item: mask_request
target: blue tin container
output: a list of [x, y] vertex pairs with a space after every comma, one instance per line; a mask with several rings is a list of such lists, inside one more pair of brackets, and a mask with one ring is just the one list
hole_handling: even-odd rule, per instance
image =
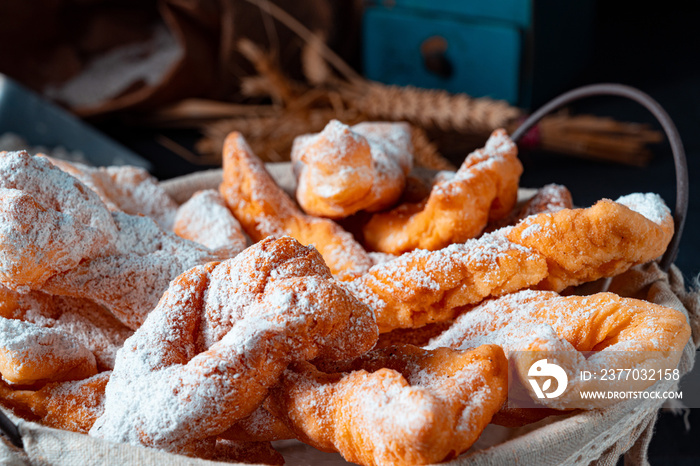
[[369, 79], [391, 84], [444, 89], [454, 93], [463, 92], [476, 97], [486, 96], [507, 101], [526, 108], [541, 103], [567, 86], [569, 81], [585, 64], [592, 34], [593, 2], [589, 0], [566, 2], [551, 0], [432, 0], [394, 0], [370, 4], [366, 7], [363, 20], [363, 42], [362, 49], [364, 72]]

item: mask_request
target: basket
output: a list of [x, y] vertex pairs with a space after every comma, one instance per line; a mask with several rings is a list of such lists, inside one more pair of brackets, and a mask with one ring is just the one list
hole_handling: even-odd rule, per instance
[[[515, 430], [489, 425], [480, 439], [470, 450], [446, 465], [476, 465], [480, 466], [508, 464], [541, 465], [586, 465], [590, 464], [615, 465], [622, 454], [634, 464], [647, 464], [646, 452], [651, 439], [657, 414], [664, 400], [650, 399], [624, 401], [606, 408], [559, 415]], [[677, 168], [677, 200], [675, 212], [676, 232], [667, 252], [659, 263], [653, 262], [635, 267], [613, 279], [586, 286], [589, 293], [597, 286], [627, 297], [634, 297], [675, 309], [686, 315], [693, 331], [692, 338], [685, 347], [678, 367], [680, 374], [687, 374], [693, 368], [696, 345], [700, 344], [700, 295], [686, 291], [681, 272], [671, 264], [676, 254], [687, 208], [687, 174], [682, 146], [672, 122], [661, 108], [651, 98], [633, 89], [617, 85], [600, 85], [577, 89], [554, 100], [533, 115], [512, 137], [517, 140], [543, 115], [579, 97], [602, 93], [627, 96], [641, 103], [659, 118], [672, 146]], [[0, 437], [0, 464], [17, 465], [49, 465], [148, 464], [201, 465], [230, 464], [194, 459], [136, 446], [112, 443], [80, 434], [50, 428], [9, 415], [5, 420], [0, 410], [0, 427], [9, 437]], [[177, 202], [183, 202], [199, 189], [216, 189], [221, 181], [221, 170], [210, 170], [163, 182], [162, 186]], [[320, 452], [297, 441], [274, 442], [289, 464], [347, 464], [339, 455]], [[289, 164], [269, 164], [268, 169], [285, 191], [294, 192], [294, 181]], [[647, 390], [673, 391], [678, 389], [678, 381], [658, 381]], [[527, 196], [527, 191], [521, 190], [520, 195]]]

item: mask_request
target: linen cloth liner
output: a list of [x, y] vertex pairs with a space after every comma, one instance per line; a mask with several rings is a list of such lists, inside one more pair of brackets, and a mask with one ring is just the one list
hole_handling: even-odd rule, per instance
[[[452, 466], [487, 466], [509, 464], [536, 465], [586, 465], [615, 466], [621, 455], [625, 455], [625, 464], [648, 464], [647, 452], [659, 408], [664, 400], [644, 399], [621, 402], [607, 408], [588, 411], [575, 411], [566, 415], [554, 416], [521, 428], [503, 430], [508, 433], [498, 444], [477, 450], [473, 448], [454, 460], [444, 464]], [[126, 444], [117, 444], [71, 432], [54, 429], [20, 419], [7, 413], [18, 426], [24, 443], [24, 451], [15, 448], [0, 436], [0, 465], [16, 466], [35, 465], [75, 466], [82, 465], [119, 464], [198, 466], [230, 464], [190, 458]], [[688, 317], [692, 331], [692, 339], [685, 347], [678, 367], [682, 376], [693, 368], [696, 347], [700, 346], [700, 293], [686, 289], [681, 272], [674, 265], [667, 274], [653, 262], [635, 267], [611, 280], [607, 289], [622, 296], [639, 298], [678, 310]], [[178, 202], [183, 202], [200, 189], [216, 189], [221, 180], [221, 170], [210, 170], [163, 182], [162, 186]], [[293, 193], [294, 181], [288, 164], [269, 164], [268, 169], [285, 191]], [[678, 381], [658, 381], [650, 390], [673, 391], [678, 389]], [[308, 446], [306, 460], [329, 464], [328, 454], [317, 453]], [[595, 292], [594, 286], [589, 285], [586, 291]], [[337, 461], [331, 460], [333, 464], [342, 464]]]

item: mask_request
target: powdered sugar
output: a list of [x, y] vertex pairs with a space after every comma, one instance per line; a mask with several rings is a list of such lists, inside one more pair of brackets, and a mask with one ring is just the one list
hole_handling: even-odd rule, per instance
[[[653, 380], [618, 379], [613, 381], [583, 380], [580, 376], [583, 370], [600, 374], [602, 369], [675, 368], [690, 335], [685, 317], [677, 311], [641, 301], [619, 297], [611, 293], [599, 293], [594, 295], [562, 297], [553, 292], [539, 291], [522, 291], [497, 299], [488, 301], [467, 311], [455, 321], [452, 327], [431, 341], [429, 348], [444, 347], [467, 348], [486, 343], [498, 344], [502, 347], [513, 363], [521, 380], [525, 380], [533, 363], [539, 359], [546, 357], [564, 369], [568, 373], [569, 385], [566, 392], [557, 398], [546, 401], [547, 406], [558, 408], [591, 408], [611, 404], [610, 400], [583, 402], [578, 393], [582, 390], [642, 390], [653, 384]], [[581, 352], [594, 351], [587, 357]]]
[[255, 409], [287, 364], [296, 359], [307, 359], [321, 355], [333, 355], [338, 350], [362, 352], [375, 343], [376, 333], [371, 312], [334, 283], [326, 266], [313, 249], [304, 247], [288, 238], [263, 240], [228, 262], [196, 268], [176, 280], [143, 325], [125, 344], [119, 354], [113, 375], [108, 386], [105, 412], [90, 433], [108, 439], [177, 450], [197, 439], [202, 439], [222, 432]]
[[122, 345], [124, 341], [132, 332], [111, 315], [106, 309], [88, 300], [57, 296], [52, 296], [39, 292], [31, 292], [27, 294], [21, 294], [6, 290], [0, 289], [0, 315], [5, 318], [21, 320], [43, 327], [55, 329], [74, 337], [94, 354], [99, 370], [107, 370], [113, 368], [116, 352]]
[[95, 366], [95, 359], [91, 352], [86, 348], [73, 336], [55, 329], [45, 328], [26, 322], [0, 317], [0, 367], [3, 379], [11, 383], [29, 384], [39, 380], [55, 377], [59, 377], [74, 367], [83, 364]]
[[[493, 233], [459, 244], [454, 244], [437, 251], [416, 250], [384, 263], [373, 266], [368, 272], [350, 283], [350, 287], [357, 296], [374, 308], [380, 327], [384, 332], [393, 328], [420, 326], [432, 321], [446, 320], [452, 317], [455, 308], [482, 300], [497, 289], [500, 294], [509, 289], [533, 285], [546, 275], [547, 267], [543, 258], [528, 248], [511, 243], [501, 234]], [[512, 271], [505, 272], [515, 266]]]
[[626, 206], [650, 220], [659, 225], [663, 225], [669, 221], [671, 214], [670, 210], [666, 205], [662, 198], [658, 194], [652, 193], [634, 193], [618, 198], [616, 202]]
[[0, 161], [0, 221], [0, 282], [13, 289], [46, 291], [53, 294], [80, 297], [88, 296], [107, 307], [123, 322], [131, 328], [136, 328], [155, 305], [170, 281], [188, 268], [211, 260], [213, 256], [206, 248], [164, 231], [151, 218], [129, 215], [120, 211], [110, 212], [95, 193], [70, 175], [55, 167], [47, 159], [20, 152], [3, 154]]
[[179, 207], [175, 220], [174, 230], [179, 236], [197, 242], [218, 253], [222, 259], [233, 257], [245, 248], [247, 241], [240, 224], [231, 213], [221, 195], [214, 190], [197, 191], [186, 203]]
[[117, 237], [117, 226], [97, 194], [86, 188], [74, 178], [51, 165], [46, 159], [30, 156], [25, 152], [0, 153], [0, 282], [14, 289], [36, 286], [52, 275], [70, 269], [87, 257], [98, 254]]
[[466, 352], [443, 349], [428, 351], [405, 345], [370, 352], [355, 360], [338, 363], [320, 362], [323, 372], [308, 364], [297, 364], [285, 371], [281, 383], [272, 393], [269, 400], [274, 412], [302, 438], [318, 448], [325, 450], [336, 449], [349, 461], [361, 464], [422, 464], [443, 461], [449, 452], [459, 454], [471, 445], [505, 399], [506, 363], [499, 348], [492, 347]]
[[172, 229], [176, 209], [177, 205], [160, 186], [157, 180], [145, 170], [139, 167], [129, 166], [93, 167], [78, 163], [73, 163], [49, 158], [52, 164], [74, 177], [99, 195], [101, 199], [110, 210], [119, 210], [132, 215], [144, 215], [152, 218], [163, 228], [167, 230]]
[[154, 221], [147, 217], [132, 216], [119, 212], [112, 212], [113, 218], [119, 230], [118, 240], [100, 254], [85, 260], [72, 269], [47, 280], [42, 289], [50, 293], [79, 297], [87, 295], [97, 302], [109, 308], [124, 324], [133, 329], [137, 329], [145, 317], [153, 308], [170, 281], [186, 270], [213, 259], [213, 255], [208, 249], [164, 231], [160, 229]]
[[293, 147], [291, 156], [295, 172], [298, 173], [297, 199], [300, 205], [307, 213], [334, 218], [344, 217], [363, 209], [374, 211], [390, 206], [399, 198], [405, 184], [405, 178], [412, 166], [412, 149], [409, 126], [404, 123], [366, 122], [350, 127], [332, 119], [320, 134], [299, 136]]

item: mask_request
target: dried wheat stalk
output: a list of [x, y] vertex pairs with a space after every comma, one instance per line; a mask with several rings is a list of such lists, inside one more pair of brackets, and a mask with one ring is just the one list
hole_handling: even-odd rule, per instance
[[421, 128], [411, 124], [411, 137], [413, 148], [415, 165], [435, 170], [447, 170], [453, 171], [457, 168], [439, 153], [436, 146], [429, 139], [425, 131]]
[[[251, 111], [241, 113], [239, 108], [210, 108], [212, 114], [230, 111], [232, 117], [212, 123], [199, 112], [204, 139], [197, 146], [199, 151], [210, 156], [219, 153], [226, 134], [231, 131], [238, 131], [244, 134], [255, 151], [266, 161], [287, 160], [295, 136], [320, 131], [330, 119], [334, 118], [349, 124], [372, 120], [406, 121], [412, 124], [417, 165], [438, 169], [453, 169], [452, 164], [439, 154], [435, 144], [429, 141], [425, 129], [435, 134], [458, 136], [461, 142], [466, 139], [485, 139], [492, 130], [502, 127], [514, 130], [523, 112], [505, 102], [484, 98], [473, 98], [465, 94], [450, 94], [445, 91], [386, 85], [363, 79], [325, 45], [323, 38], [310, 31], [288, 14], [267, 0], [246, 0], [296, 32], [306, 43], [302, 52], [303, 70], [310, 85], [294, 82], [285, 76], [272, 56], [245, 38], [238, 43], [239, 51], [251, 61], [259, 74], [242, 79], [242, 93], [248, 96], [269, 97], [274, 101], [267, 111], [262, 111], [260, 106], [251, 106]], [[645, 145], [659, 140], [660, 134], [641, 125], [617, 122], [608, 118], [559, 114], [544, 118], [537, 127], [536, 143], [539, 148], [578, 155], [589, 155], [641, 166], [648, 160], [649, 153]], [[186, 120], [181, 108], [168, 115], [160, 114], [160, 120], [176, 124], [176, 114]], [[343, 79], [333, 76], [331, 66], [342, 75]], [[444, 141], [449, 141], [450, 137], [440, 137]]]
[[332, 76], [332, 72], [326, 61], [319, 52], [321, 44], [325, 44], [325, 38], [321, 32], [315, 32], [311, 41], [303, 46], [301, 57], [303, 73], [311, 85], [318, 86], [327, 83]]
[[444, 131], [452, 131], [472, 133], [487, 132], [505, 126], [521, 115], [521, 111], [505, 102], [484, 98], [473, 98], [465, 94], [451, 94], [442, 90], [427, 90], [408, 86], [404, 87], [386, 85], [374, 82], [367, 82], [362, 86], [347, 86], [342, 89], [347, 102], [352, 102], [357, 109], [372, 119], [408, 121], [423, 127], [436, 127]]

